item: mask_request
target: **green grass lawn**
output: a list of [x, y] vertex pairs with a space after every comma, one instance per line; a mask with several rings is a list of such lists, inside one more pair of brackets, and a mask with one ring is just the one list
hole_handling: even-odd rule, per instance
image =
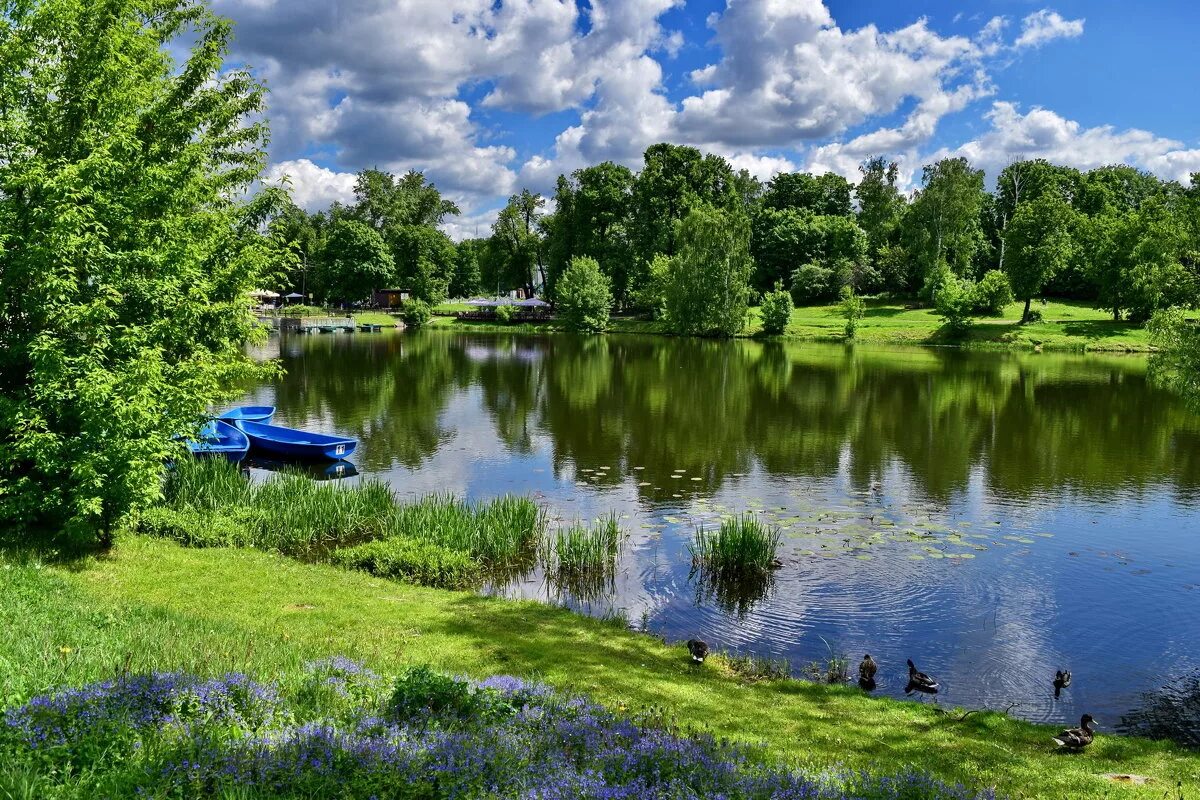
[[[1019, 325], [1024, 304], [1014, 303], [1007, 307], [1003, 316], [995, 318], [978, 317], [962, 343], [977, 346], [1006, 346], [1024, 348], [1130, 351], [1146, 351], [1151, 349], [1148, 334], [1143, 327], [1127, 322], [1114, 322], [1110, 313], [1076, 301], [1054, 301], [1043, 305], [1035, 303], [1034, 308], [1043, 312], [1043, 322]], [[912, 309], [893, 301], [868, 300], [866, 316], [861, 322], [856, 336], [859, 341], [871, 343], [953, 344], [959, 342], [947, 338], [942, 328], [942, 321], [931, 308]], [[844, 322], [835, 304], [796, 308], [785, 336], [790, 338], [839, 340], [843, 338]], [[754, 309], [751, 333], [759, 329], [758, 315]]]
[[[734, 739], [765, 744], [773, 753], [798, 766], [844, 765], [889, 774], [913, 768], [978, 787], [995, 786], [1004, 796], [1028, 798], [1126, 797], [1194, 797], [1200, 790], [1200, 755], [1163, 743], [1104, 735], [1083, 754], [1060, 754], [1049, 739], [1053, 730], [990, 713], [944, 715], [921, 703], [869, 698], [854, 688], [832, 688], [796, 681], [744, 682], [719, 658], [693, 668], [684, 648], [548, 606], [398, 584], [364, 575], [246, 550], [188, 550], [163, 541], [128, 536], [106, 557], [55, 567], [0, 554], [0, 704], [9, 705], [51, 686], [106, 677], [127, 660], [135, 670], [184, 668], [208, 675], [239, 669], [262, 678], [297, 669], [307, 659], [341, 653], [387, 672], [408, 664], [428, 664], [450, 673], [477, 676], [502, 673], [539, 678], [561, 688], [584, 691], [612, 707], [633, 710], [653, 706]], [[1149, 787], [1117, 786], [1103, 773], [1134, 773], [1155, 779]]]
[[[1020, 325], [1023, 304], [1013, 303], [1000, 318], [978, 317], [965, 338], [954, 339], [947, 336], [941, 319], [930, 308], [907, 308], [904, 302], [868, 299], [866, 317], [860, 323], [856, 341], [874, 344], [964, 345], [977, 347], [1090, 351], [1145, 352], [1152, 350], [1147, 331], [1134, 323], [1113, 321], [1110, 313], [1080, 301], [1056, 301], [1033, 306], [1043, 313], [1043, 322]], [[844, 322], [836, 304], [800, 307], [795, 309], [783, 338], [795, 340], [844, 341]], [[458, 320], [451, 317], [437, 317], [430, 323], [432, 327], [447, 329], [528, 332], [546, 332], [558, 329], [554, 322], [511, 324]], [[632, 317], [613, 317], [609, 332], [649, 334], [661, 333], [659, 325], [653, 321]], [[745, 336], [756, 336], [762, 334], [758, 309], [752, 307]]]
[[382, 311], [365, 311], [361, 312], [357, 312], [352, 315], [356, 323], [363, 324], [382, 325], [386, 327], [395, 327], [399, 320], [398, 317], [394, 316]]

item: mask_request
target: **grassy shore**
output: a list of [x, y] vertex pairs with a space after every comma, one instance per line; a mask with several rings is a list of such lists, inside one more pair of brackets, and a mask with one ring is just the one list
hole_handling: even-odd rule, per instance
[[[1200, 756], [1169, 744], [1105, 735], [1081, 755], [1059, 754], [1049, 740], [1052, 730], [991, 713], [945, 715], [923, 704], [866, 697], [856, 689], [787, 681], [745, 682], [720, 657], [699, 668], [691, 666], [684, 650], [603, 622], [535, 603], [490, 599], [471, 594], [404, 585], [361, 574], [247, 550], [183, 548], [165, 541], [127, 536], [105, 557], [60, 567], [0, 554], [0, 699], [7, 706], [54, 685], [77, 684], [107, 676], [128, 659], [133, 669], [185, 669], [209, 676], [237, 669], [265, 678], [296, 669], [307, 660], [341, 653], [387, 672], [416, 663], [475, 677], [501, 673], [537, 677], [559, 688], [586, 692], [612, 707], [634, 710], [654, 706], [736, 740], [764, 743], [771, 752], [801, 767], [839, 765], [890, 774], [910, 769], [1023, 798], [1196, 796], [1200, 789]], [[1116, 786], [1103, 773], [1134, 773], [1155, 779], [1149, 787]]]
[[[1058, 301], [1034, 305], [1043, 315], [1043, 322], [1020, 325], [1023, 304], [1013, 303], [1000, 318], [977, 318], [964, 337], [954, 339], [948, 335], [941, 320], [931, 308], [907, 308], [901, 301], [867, 300], [867, 312], [858, 329], [857, 340], [863, 343], [945, 345], [998, 348], [1128, 352], [1148, 352], [1152, 349], [1147, 331], [1134, 323], [1113, 321], [1110, 313], [1079, 301]], [[783, 338], [793, 340], [824, 341], [843, 341], [844, 322], [836, 304], [800, 307], [795, 309]], [[553, 322], [512, 325], [457, 320], [451, 317], [438, 317], [430, 324], [435, 327], [468, 330], [500, 330], [526, 332], [543, 332], [557, 329]], [[617, 333], [660, 333], [659, 325], [647, 320], [627, 317], [616, 317], [611, 321], [610, 330]], [[753, 308], [743, 337], [762, 335], [758, 309]]]

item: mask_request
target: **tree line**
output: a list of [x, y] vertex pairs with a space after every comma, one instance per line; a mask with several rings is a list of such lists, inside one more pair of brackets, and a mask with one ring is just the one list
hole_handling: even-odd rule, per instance
[[[1007, 298], [1007, 285], [1032, 317], [1034, 298], [1053, 296], [1091, 300], [1120, 319], [1144, 322], [1158, 309], [1195, 305], [1200, 294], [1200, 177], [1185, 186], [1121, 164], [1084, 171], [1038, 159], [1016, 161], [1002, 170], [989, 192], [983, 173], [964, 158], [947, 158], [924, 167], [918, 188], [907, 194], [898, 186], [898, 165], [878, 157], [862, 163], [857, 185], [836, 174], [780, 173], [764, 184], [719, 156], [664, 142], [647, 148], [640, 173], [609, 161], [558, 177], [550, 212], [545, 196], [525, 190], [509, 198], [488, 235], [455, 244], [435, 228], [458, 210], [416, 171], [397, 179], [373, 169], [360, 173], [353, 203], [310, 215], [294, 207], [271, 227], [308, 261], [310, 288], [324, 300], [357, 300], [382, 283], [397, 283], [432, 304], [453, 296], [520, 289], [556, 300], [559, 282], [577, 258], [593, 259], [613, 310], [658, 314], [681, 332], [699, 332], [712, 323], [724, 331], [744, 304], [782, 288], [797, 304], [831, 301], [844, 292], [915, 297], [938, 305], [950, 319], [957, 301], [963, 313], [986, 313]], [[726, 299], [725, 320], [680, 318], [687, 306]]]

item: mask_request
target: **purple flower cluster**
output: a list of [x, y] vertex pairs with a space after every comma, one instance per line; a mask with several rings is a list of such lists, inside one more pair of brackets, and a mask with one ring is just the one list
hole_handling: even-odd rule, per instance
[[5, 711], [3, 719], [5, 727], [28, 745], [37, 748], [65, 746], [102, 735], [155, 731], [174, 726], [219, 726], [254, 731], [277, 723], [283, 708], [280, 696], [274, 687], [257, 683], [240, 674], [230, 674], [214, 679], [200, 679], [181, 673], [155, 673], [147, 675], [133, 675], [35, 697], [24, 705]]
[[[6, 714], [3, 721], [32, 749], [71, 743], [97, 731], [98, 720], [117, 719], [130, 728], [145, 729], [189, 723], [167, 745], [149, 748], [137, 772], [138, 792], [151, 796], [208, 797], [236, 785], [269, 794], [360, 798], [510, 798], [514, 800], [687, 800], [705, 798], [737, 800], [983, 800], [992, 796], [945, 785], [919, 774], [879, 779], [864, 775], [809, 776], [768, 764], [753, 752], [706, 736], [687, 736], [663, 724], [634, 721], [581, 698], [561, 696], [546, 687], [503, 676], [459, 686], [481, 702], [453, 705], [454, 712], [429, 720], [412, 718], [407, 710], [430, 706], [428, 693], [447, 693], [447, 687], [423, 672], [398, 681], [390, 703], [375, 713], [364, 706], [356, 719], [339, 714], [300, 723], [290, 704], [298, 699], [232, 675], [221, 681], [196, 681], [177, 675], [157, 675], [96, 685], [35, 700]], [[378, 685], [382, 680], [353, 662], [334, 660], [309, 665], [305, 675], [323, 683], [332, 677], [349, 687]]]

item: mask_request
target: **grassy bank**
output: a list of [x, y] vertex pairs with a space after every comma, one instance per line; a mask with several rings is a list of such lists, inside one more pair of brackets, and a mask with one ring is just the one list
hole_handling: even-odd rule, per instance
[[[857, 690], [791, 681], [743, 682], [722, 658], [693, 669], [684, 649], [552, 607], [399, 584], [366, 575], [247, 550], [182, 548], [169, 542], [135, 537], [122, 539], [108, 556], [67, 567], [9, 561], [0, 571], [0, 701], [8, 706], [52, 685], [81, 683], [107, 676], [127, 658], [133, 669], [186, 669], [206, 676], [237, 670], [268, 678], [320, 657], [343, 654], [386, 672], [417, 663], [476, 678], [500, 673], [539, 677], [555, 687], [584, 691], [613, 708], [663, 707], [678, 717], [737, 740], [765, 743], [770, 752], [797, 766], [869, 767], [882, 775], [917, 769], [949, 781], [996, 788], [1008, 796], [1033, 798], [1194, 796], [1200, 789], [1200, 756], [1164, 743], [1102, 735], [1088, 751], [1074, 756], [1057, 753], [1049, 740], [1052, 730], [989, 713], [947, 716], [921, 704], [869, 698]], [[1149, 787], [1116, 786], [1102, 775], [1109, 772], [1145, 774], [1156, 781]]]
[[[1110, 313], [1077, 301], [1058, 301], [1034, 305], [1043, 315], [1043, 322], [1020, 325], [1023, 306], [1017, 303], [1010, 305], [1001, 317], [976, 319], [964, 338], [949, 337], [941, 319], [929, 308], [907, 308], [904, 302], [868, 300], [866, 314], [858, 327], [857, 340], [862, 343], [891, 344], [958, 345], [997, 348], [1130, 352], [1147, 352], [1151, 350], [1148, 334], [1143, 327], [1127, 322], [1114, 322]], [[844, 321], [835, 304], [800, 307], [794, 310], [783, 339], [814, 341], [843, 341]], [[461, 321], [450, 317], [438, 317], [431, 323], [434, 327], [467, 330], [492, 331], [544, 332], [557, 330], [553, 322], [506, 325], [490, 322]], [[661, 333], [659, 326], [651, 321], [628, 317], [616, 317], [611, 320], [610, 331], [617, 333]], [[761, 335], [759, 311], [753, 308], [744, 337]]]

